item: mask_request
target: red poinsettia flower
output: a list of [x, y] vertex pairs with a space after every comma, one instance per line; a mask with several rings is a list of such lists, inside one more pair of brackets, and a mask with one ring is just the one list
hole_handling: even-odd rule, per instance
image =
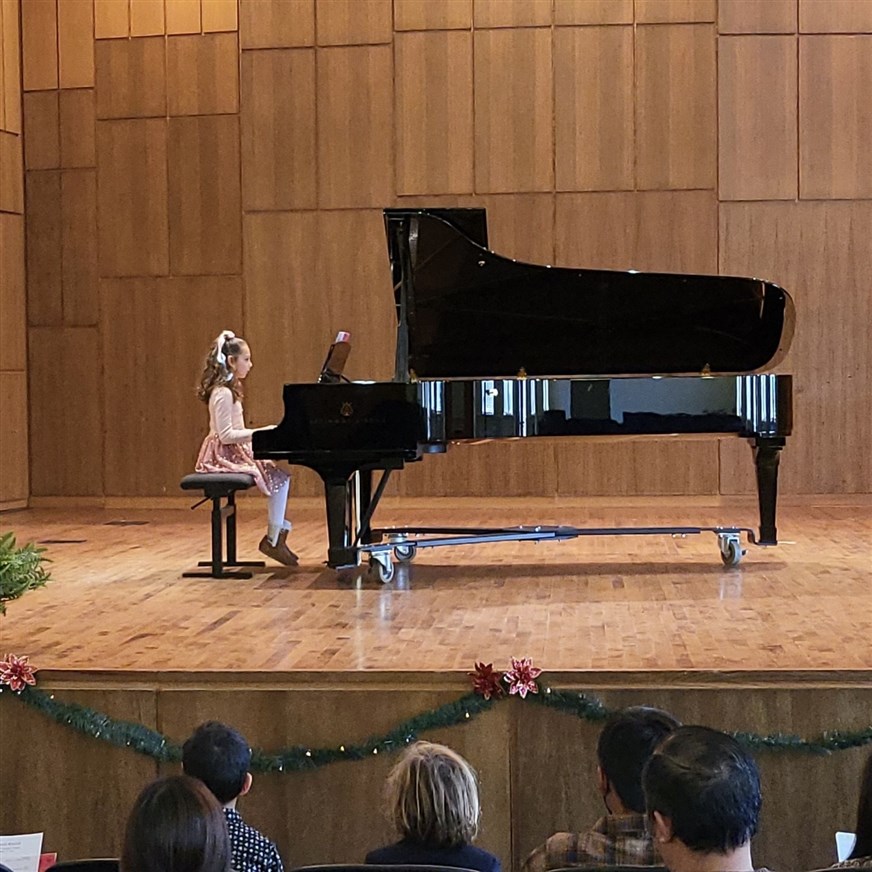
[[519, 694], [523, 700], [528, 693], [538, 693], [539, 689], [535, 679], [541, 674], [542, 670], [533, 666], [530, 658], [517, 659], [511, 658], [511, 669], [504, 674], [504, 679], [509, 686], [510, 695]]
[[19, 657], [8, 653], [5, 658], [0, 661], [0, 684], [6, 684], [14, 691], [20, 691], [27, 685], [36, 685], [34, 674], [36, 670], [28, 664], [28, 656]]
[[493, 697], [499, 697], [504, 691], [501, 683], [502, 675], [499, 671], [494, 671], [492, 663], [488, 664], [477, 662], [475, 664], [475, 671], [467, 674], [473, 679], [473, 690], [487, 700], [489, 700]]

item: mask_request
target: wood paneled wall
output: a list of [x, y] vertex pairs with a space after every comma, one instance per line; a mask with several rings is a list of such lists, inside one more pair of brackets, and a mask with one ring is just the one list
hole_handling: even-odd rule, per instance
[[[487, 205], [493, 249], [513, 257], [558, 265], [758, 275], [785, 284], [797, 303], [799, 329], [783, 369], [796, 375], [796, 432], [783, 457], [783, 489], [792, 492], [872, 492], [872, 317], [868, 279], [872, 261], [872, 191], [868, 166], [872, 133], [872, 0], [22, 0], [33, 496], [137, 497], [177, 493], [178, 478], [190, 469], [207, 421], [191, 390], [209, 339], [225, 326], [250, 339], [255, 363], [245, 409], [255, 426], [278, 419], [283, 381], [312, 380], [337, 328], [353, 332], [352, 377], [390, 378], [394, 340], [389, 276], [379, 209], [395, 204]], [[730, 494], [753, 490], [751, 454], [735, 440], [686, 443], [662, 440], [632, 446], [561, 441], [457, 448], [406, 471], [392, 487], [402, 494]], [[301, 470], [294, 492], [318, 493], [316, 477]], [[4, 154], [20, 146], [20, 136], [3, 134]], [[76, 400], [59, 404], [60, 389]]]
[[[409, 718], [457, 699], [469, 686], [453, 676], [421, 677], [408, 673], [388, 688], [385, 677], [302, 676], [297, 682], [267, 677], [252, 685], [216, 675], [196, 677], [186, 684], [161, 679], [157, 689], [141, 674], [131, 690], [128, 677], [119, 679], [119, 686], [41, 677], [41, 686], [66, 701], [103, 711], [118, 719], [142, 723], [180, 742], [204, 720], [217, 719], [237, 726], [254, 747], [269, 751], [296, 745], [330, 748], [383, 733]], [[483, 813], [478, 845], [498, 855], [506, 871], [519, 870], [528, 853], [555, 831], [584, 831], [602, 814], [602, 802], [595, 788], [595, 750], [599, 726], [540, 706], [513, 700], [502, 703], [464, 726], [434, 730], [420, 737], [450, 745], [469, 759], [480, 775]], [[0, 700], [0, 730], [5, 735], [27, 736], [30, 754], [54, 761], [51, 767], [20, 766], [20, 743], [0, 742], [0, 769], [4, 774], [4, 803], [0, 804], [0, 832], [45, 832], [44, 846], [62, 859], [119, 854], [125, 817], [139, 790], [159, 774], [178, 773], [178, 764], [159, 765], [149, 758], [82, 736], [3, 694]], [[253, 791], [239, 805], [245, 819], [276, 840], [287, 869], [300, 864], [361, 862], [366, 852], [392, 839], [382, 808], [384, 779], [397, 757], [380, 753], [367, 760], [339, 763], [308, 772], [255, 775]], [[685, 723], [702, 723], [723, 729], [815, 737], [828, 730], [861, 730], [872, 698], [868, 684], [814, 686], [807, 678], [751, 687], [728, 685], [667, 686], [669, 680], [623, 675], [616, 680], [629, 689], [614, 689], [615, 678], [552, 677], [556, 685], [598, 694], [610, 708], [651, 703], [672, 712]], [[833, 831], [853, 828], [861, 768], [869, 750], [857, 748], [825, 756], [759, 753], [764, 801], [759, 834], [753, 842], [755, 866], [796, 872], [824, 867], [834, 861]]]
[[22, 96], [20, 64], [21, 53], [19, 0], [0, 0], [0, 510], [26, 506], [29, 494], [28, 398], [26, 334], [25, 233], [23, 178]]

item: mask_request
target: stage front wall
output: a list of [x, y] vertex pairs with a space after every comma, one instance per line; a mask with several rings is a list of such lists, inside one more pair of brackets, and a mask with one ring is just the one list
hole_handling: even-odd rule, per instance
[[[381, 734], [412, 716], [458, 698], [466, 689], [459, 680], [396, 675], [349, 681], [302, 680], [261, 682], [221, 679], [158, 685], [128, 677], [126, 683], [42, 679], [41, 685], [60, 698], [155, 728], [181, 742], [196, 724], [215, 717], [238, 726], [254, 746], [270, 751], [289, 746], [336, 747]], [[480, 774], [483, 798], [483, 825], [478, 844], [500, 856], [506, 869], [518, 869], [527, 853], [553, 831], [586, 827], [602, 813], [602, 804], [594, 789], [595, 747], [599, 726], [513, 698], [461, 726], [435, 730], [425, 738], [450, 744], [470, 759]], [[6, 694], [0, 695], [0, 768], [3, 788], [0, 829], [3, 833], [45, 831], [45, 850], [57, 851], [61, 859], [119, 854], [125, 815], [139, 789], [153, 777], [179, 770], [124, 749], [116, 749], [52, 722]], [[339, 763], [312, 771], [257, 776], [251, 793], [240, 806], [246, 819], [276, 840], [287, 865], [359, 861], [368, 850], [392, 838], [381, 810], [384, 780], [396, 757], [381, 753], [365, 760]], [[872, 704], [872, 685], [832, 686], [799, 682], [791, 686], [691, 686], [687, 678], [668, 688], [660, 680], [628, 681], [624, 689], [592, 681], [577, 689], [591, 689], [610, 706], [650, 703], [669, 709], [685, 722], [753, 732], [815, 736], [828, 729], [857, 730], [867, 724]], [[754, 851], [756, 865], [789, 872], [825, 866], [834, 860], [834, 831], [852, 828], [860, 771], [866, 750], [858, 749], [825, 756], [768, 753], [758, 756], [764, 779], [764, 812]]]

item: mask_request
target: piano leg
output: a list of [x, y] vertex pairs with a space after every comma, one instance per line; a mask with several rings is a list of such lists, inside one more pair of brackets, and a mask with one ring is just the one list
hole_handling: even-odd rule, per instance
[[[374, 492], [372, 488], [372, 477], [373, 467], [365, 468], [351, 464], [338, 463], [327, 469], [319, 469], [325, 490], [328, 537], [328, 564], [331, 568], [352, 567], [358, 565], [359, 545], [372, 543], [375, 539], [371, 526], [371, 519], [389, 480], [391, 470], [404, 468], [404, 458], [384, 458], [374, 467], [381, 470], [382, 476]], [[355, 503], [353, 477], [356, 471], [360, 474], [359, 507], [360, 517], [355, 518]], [[362, 528], [358, 537], [356, 530], [357, 524]]]
[[[369, 511], [372, 500], [372, 484], [373, 474], [372, 470], [361, 470], [359, 473], [359, 508], [358, 523], [364, 518]], [[367, 522], [365, 529], [361, 529], [359, 537], [361, 544], [370, 544], [373, 540], [371, 529], [371, 524]]]
[[781, 451], [785, 443], [784, 437], [755, 437], [753, 447], [756, 471], [760, 520], [759, 537], [759, 545], [777, 545], [776, 514], [778, 469]]
[[323, 477], [325, 490], [327, 517], [328, 539], [328, 565], [332, 568], [356, 565], [356, 548], [352, 546], [352, 536], [350, 513], [351, 500], [350, 483], [347, 476]]

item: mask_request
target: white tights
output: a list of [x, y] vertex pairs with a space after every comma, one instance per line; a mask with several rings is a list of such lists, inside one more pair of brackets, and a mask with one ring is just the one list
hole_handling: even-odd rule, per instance
[[292, 524], [285, 518], [290, 482], [290, 477], [286, 477], [278, 490], [268, 496], [268, 525], [267, 538], [274, 547], [282, 530], [290, 531]]

